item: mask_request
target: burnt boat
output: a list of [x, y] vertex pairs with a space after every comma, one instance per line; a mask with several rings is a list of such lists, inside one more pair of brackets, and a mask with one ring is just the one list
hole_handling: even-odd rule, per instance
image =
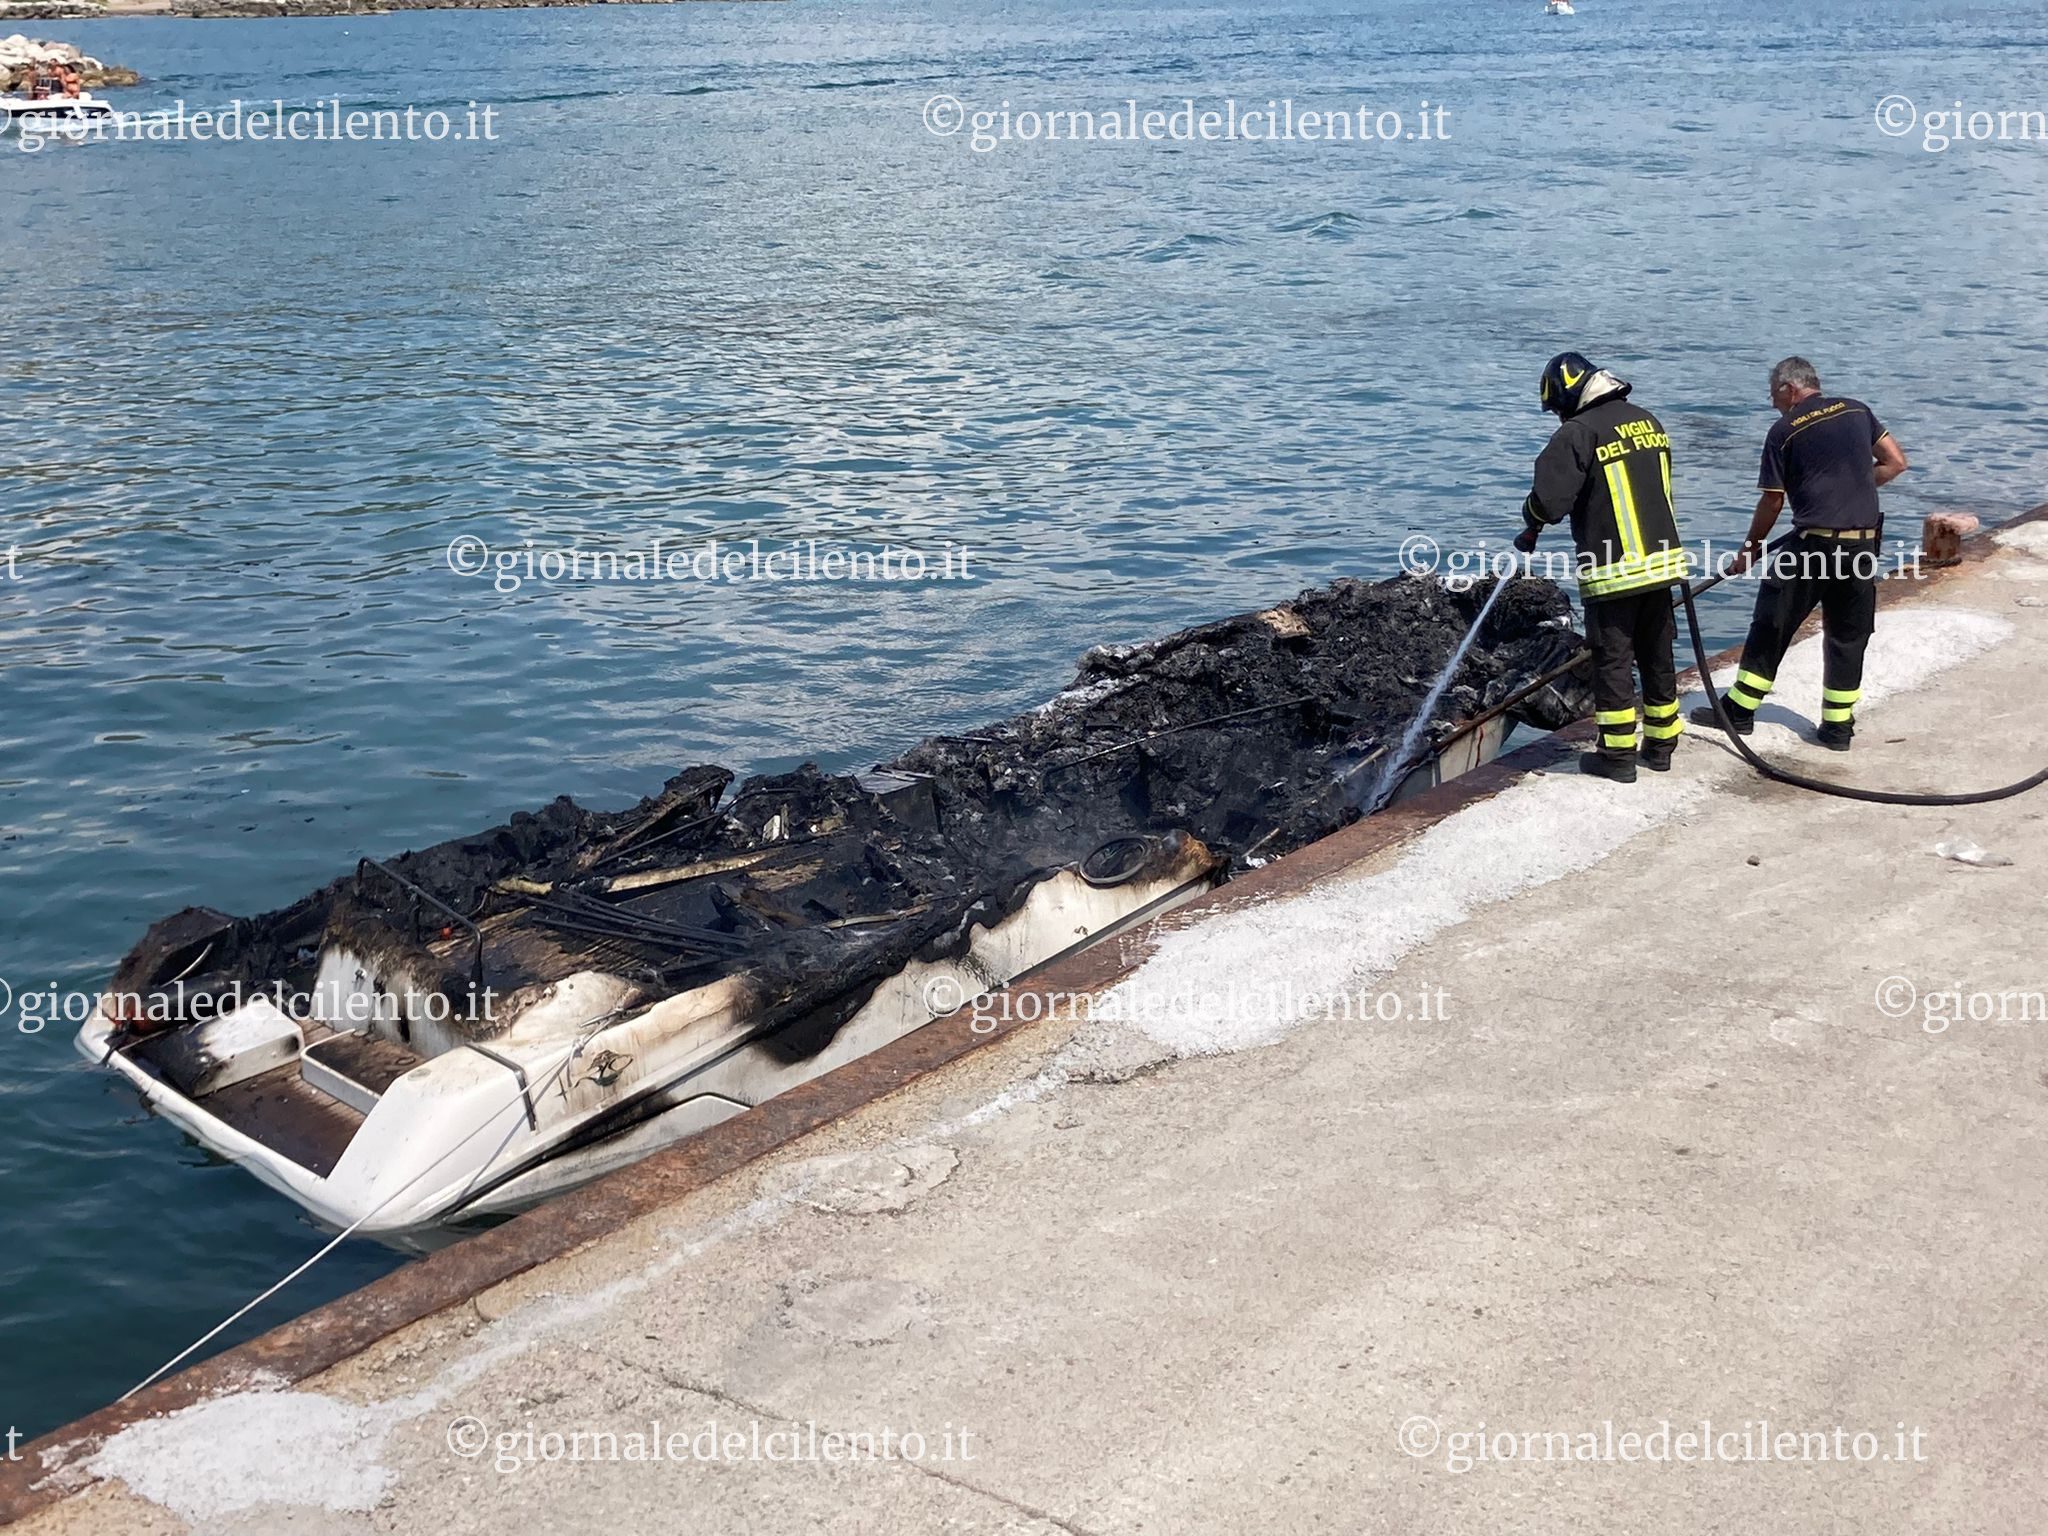
[[[625, 812], [591, 811], [565, 798], [499, 827], [358, 868], [287, 908], [251, 918], [191, 907], [154, 925], [121, 965], [77, 1041], [83, 1054], [122, 1073], [155, 1112], [303, 1206], [325, 1225], [390, 1238], [520, 1210], [713, 1125], [1198, 894], [1237, 871], [1310, 843], [1373, 809], [1366, 785], [1396, 783], [1385, 761], [1477, 614], [1487, 590], [1406, 577], [1309, 590], [1283, 606], [1085, 655], [1071, 686], [1045, 705], [970, 735], [936, 735], [865, 774], [826, 774], [814, 766], [734, 783], [725, 767], [693, 766]], [[1489, 761], [1518, 722], [1550, 730], [1586, 712], [1586, 680], [1566, 598], [1553, 583], [1511, 582], [1446, 692], [1410, 787]]]

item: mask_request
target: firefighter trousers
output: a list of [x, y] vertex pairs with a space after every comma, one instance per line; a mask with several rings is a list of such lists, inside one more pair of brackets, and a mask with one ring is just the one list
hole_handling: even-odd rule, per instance
[[1586, 602], [1586, 628], [1593, 656], [1595, 704], [1600, 751], [1613, 757], [1635, 752], [1638, 740], [1637, 672], [1641, 679], [1641, 736], [1652, 747], [1670, 748], [1684, 730], [1679, 714], [1674, 651], [1676, 628], [1670, 587], [1655, 587]]
[[1860, 698], [1865, 651], [1874, 629], [1880, 541], [1876, 530], [1862, 530], [1847, 538], [1816, 531], [1798, 532], [1776, 545], [1766, 557], [1763, 581], [1735, 680], [1726, 691], [1727, 701], [1752, 714], [1771, 691], [1779, 666], [1799, 627], [1818, 605], [1823, 619], [1823, 681], [1821, 721], [1824, 725], [1853, 726], [1855, 707]]

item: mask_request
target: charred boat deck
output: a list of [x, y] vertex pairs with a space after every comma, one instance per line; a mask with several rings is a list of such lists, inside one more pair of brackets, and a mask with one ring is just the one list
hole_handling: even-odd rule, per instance
[[[155, 926], [123, 964], [79, 1043], [129, 1077], [155, 1109], [336, 1226], [389, 1234], [521, 1208], [733, 1115], [1229, 877], [1325, 836], [1361, 815], [1361, 768], [1382, 763], [1479, 611], [1485, 591], [1405, 578], [1307, 591], [1287, 605], [1084, 656], [1074, 684], [1049, 703], [969, 735], [935, 735], [865, 775], [829, 775], [812, 766], [743, 783], [722, 766], [692, 767], [626, 813], [592, 812], [564, 799], [485, 832], [358, 868], [289, 908], [250, 919], [193, 907]], [[1444, 697], [1434, 745], [1419, 773], [1430, 782], [1490, 759], [1515, 721], [1553, 728], [1584, 712], [1567, 601], [1551, 583], [1522, 580], [1503, 593]]]

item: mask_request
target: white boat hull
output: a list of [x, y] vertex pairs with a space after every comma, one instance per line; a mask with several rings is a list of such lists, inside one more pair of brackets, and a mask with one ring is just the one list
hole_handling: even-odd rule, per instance
[[[323, 1173], [208, 1110], [206, 1094], [190, 1096], [125, 1048], [109, 1051], [114, 1032], [106, 998], [78, 1036], [79, 1051], [120, 1071], [156, 1112], [220, 1156], [238, 1164], [334, 1229], [395, 1238], [452, 1221], [515, 1212], [629, 1163], [859, 1057], [1076, 948], [1085, 947], [1208, 889], [1213, 859], [1190, 838], [1174, 864], [1114, 888], [1098, 888], [1068, 869], [1039, 882], [1013, 914], [973, 933], [966, 952], [952, 961], [916, 962], [886, 980], [817, 1055], [788, 1062], [757, 1037], [757, 1011], [746, 986], [731, 977], [617, 1017], [632, 991], [619, 977], [581, 971], [543, 990], [505, 1031], [479, 1046], [452, 1048], [428, 1058], [378, 1093], [336, 1163]], [[276, 1010], [261, 1000], [207, 1026], [277, 1049], [278, 1032], [248, 1029], [250, 1009]], [[349, 970], [353, 957], [328, 955], [322, 975]]]
[[56, 97], [34, 100], [24, 97], [0, 95], [0, 113], [16, 132], [31, 131], [61, 132], [113, 118], [114, 110], [110, 104], [87, 93], [76, 98]]

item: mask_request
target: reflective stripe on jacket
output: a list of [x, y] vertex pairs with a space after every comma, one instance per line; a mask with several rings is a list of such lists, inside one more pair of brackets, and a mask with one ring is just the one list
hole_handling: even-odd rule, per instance
[[1536, 462], [1534, 486], [1522, 509], [1529, 527], [1569, 522], [1577, 548], [1581, 594], [1588, 601], [1686, 581], [1691, 567], [1680, 542], [1673, 504], [1669, 436], [1652, 414], [1620, 397], [1596, 403], [1560, 425]]

